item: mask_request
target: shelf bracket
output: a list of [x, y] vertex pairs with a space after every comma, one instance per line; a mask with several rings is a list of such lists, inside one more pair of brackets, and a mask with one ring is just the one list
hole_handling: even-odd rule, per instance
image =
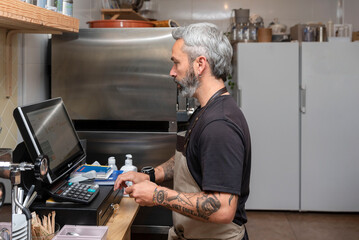
[[50, 31], [46, 30], [42, 31], [36, 30], [10, 30], [6, 32], [5, 47], [5, 88], [6, 98], [9, 99], [12, 95], [12, 82], [13, 78], [12, 63], [13, 58], [12, 53], [12, 43], [13, 37], [20, 33], [42, 34], [62, 34], [62, 32], [60, 31]]

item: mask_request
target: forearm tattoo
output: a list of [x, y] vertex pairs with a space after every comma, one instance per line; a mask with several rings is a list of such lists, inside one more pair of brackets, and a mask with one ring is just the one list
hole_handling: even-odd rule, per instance
[[174, 162], [174, 157], [173, 157], [166, 162], [161, 165], [162, 169], [163, 167], [164, 175], [164, 181], [172, 180], [173, 179], [174, 171], [174, 166], [175, 160]]
[[176, 211], [190, 217], [194, 217], [205, 220], [209, 220], [209, 217], [220, 209], [221, 205], [220, 201], [218, 199], [215, 194], [191, 193], [180, 193], [178, 191], [176, 195], [169, 197], [168, 194], [168, 190], [157, 190], [154, 194], [154, 200], [157, 204], [162, 205], [168, 208]]

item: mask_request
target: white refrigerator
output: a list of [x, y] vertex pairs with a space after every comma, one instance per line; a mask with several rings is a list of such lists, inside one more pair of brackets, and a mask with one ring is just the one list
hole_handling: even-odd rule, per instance
[[301, 137], [301, 210], [310, 211], [359, 211], [359, 43], [326, 42], [328, 43], [303, 43], [301, 51], [302, 92]]
[[283, 210], [299, 210], [299, 166], [299, 113], [299, 47], [298, 43], [239, 43], [234, 46], [234, 72], [233, 79], [237, 85], [237, 101], [245, 116], [249, 125], [252, 144], [252, 165], [250, 185], [250, 194], [246, 205], [246, 209]]

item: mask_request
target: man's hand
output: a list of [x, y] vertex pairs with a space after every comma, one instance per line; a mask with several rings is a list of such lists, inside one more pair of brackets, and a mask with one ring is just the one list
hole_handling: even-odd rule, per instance
[[142, 173], [131, 171], [119, 175], [116, 180], [114, 185], [114, 189], [115, 191], [118, 189], [126, 188], [127, 186], [125, 182], [128, 181], [130, 181], [134, 183], [134, 184], [147, 180], [149, 180], [149, 175]]
[[136, 202], [141, 206], [154, 206], [153, 197], [155, 189], [157, 186], [156, 184], [150, 181], [146, 180], [139, 183], [133, 184], [132, 186], [125, 188], [125, 194], [129, 194], [130, 197], [135, 199]]

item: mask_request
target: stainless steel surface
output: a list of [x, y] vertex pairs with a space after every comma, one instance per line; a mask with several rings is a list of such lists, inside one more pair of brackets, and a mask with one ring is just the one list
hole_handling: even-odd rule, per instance
[[147, 165], [156, 166], [164, 162], [174, 155], [176, 144], [176, 133], [170, 133], [140, 132], [101, 132], [79, 131], [78, 134], [81, 139], [87, 139], [87, 163], [91, 163], [98, 160], [102, 164], [107, 164], [108, 157], [113, 156], [116, 158], [116, 164], [119, 170], [125, 162], [125, 154], [132, 154], [133, 158], [133, 165], [137, 166], [138, 170]]
[[171, 49], [174, 42], [171, 34], [172, 28], [137, 28], [135, 29], [80, 29], [79, 33], [65, 33], [61, 35], [54, 35], [52, 41], [52, 97], [62, 97], [72, 119], [132, 120], [157, 121], [176, 121], [176, 113], [177, 93], [176, 86], [169, 74], [172, 64], [170, 60], [171, 56]]
[[[126, 159], [125, 155], [129, 153], [133, 155], [133, 164], [139, 169], [145, 166], [156, 166], [166, 161], [174, 154], [176, 145], [177, 119], [176, 110], [180, 112], [186, 112], [188, 105], [186, 99], [177, 96], [177, 88], [169, 74], [172, 64], [170, 60], [173, 41], [170, 28], [98, 29], [81, 29], [79, 34], [64, 34], [60, 36], [53, 36], [52, 43], [52, 97], [62, 97], [78, 132], [79, 137], [86, 140], [87, 164], [96, 161], [106, 165], [109, 157], [114, 155], [118, 169], [123, 165]], [[133, 225], [166, 226], [172, 226], [171, 211], [157, 207], [140, 209]], [[171, 187], [173, 182], [167, 182], [164, 186]]]

